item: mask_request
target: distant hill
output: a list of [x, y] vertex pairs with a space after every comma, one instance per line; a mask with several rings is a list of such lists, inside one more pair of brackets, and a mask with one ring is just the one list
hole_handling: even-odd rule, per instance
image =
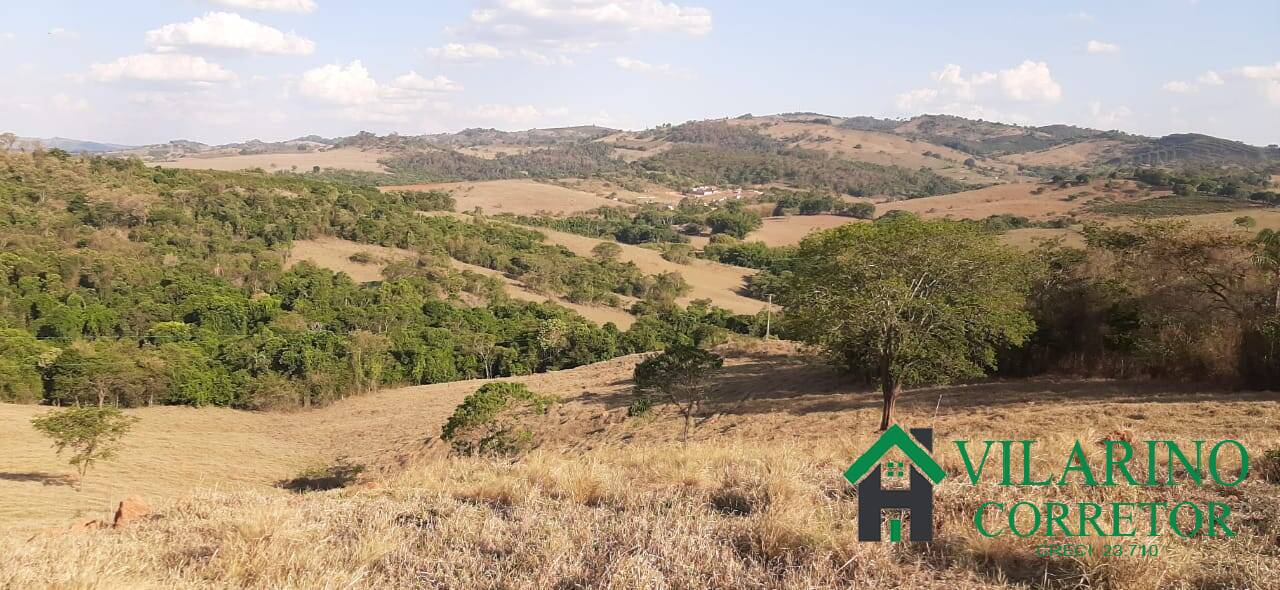
[[42, 138], [30, 138], [20, 137], [11, 149], [18, 150], [18, 149], [29, 150], [37, 146], [41, 146], [47, 149], [60, 149], [73, 153], [98, 153], [115, 152], [132, 149], [132, 146], [58, 137]]
[[[923, 179], [889, 183], [910, 194], [952, 190], [956, 187], [921, 188], [932, 182], [929, 173], [968, 185], [1016, 181], [1054, 169], [1144, 165], [1171, 167], [1221, 165], [1260, 169], [1280, 165], [1280, 147], [1261, 147], [1193, 132], [1157, 138], [1062, 124], [1025, 126], [939, 114], [893, 119], [864, 116], [843, 117], [809, 111], [759, 116], [747, 114], [731, 118], [663, 125], [643, 131], [624, 131], [593, 125], [511, 131], [473, 127], [456, 132], [415, 135], [361, 133], [345, 137], [328, 138], [314, 134], [278, 142], [257, 140], [217, 145], [181, 140], [145, 146], [130, 146], [64, 138], [20, 139], [15, 149], [29, 149], [37, 143], [74, 152], [136, 156], [150, 162], [166, 162], [193, 157], [208, 158], [311, 153], [343, 148], [388, 154], [383, 164], [414, 181], [484, 180], [496, 178], [549, 177], [567, 173], [596, 173], [623, 170], [636, 163], [648, 174], [668, 174], [667, 183], [693, 182], [740, 183], [777, 181], [765, 171], [782, 170], [785, 177], [808, 176], [803, 186], [849, 189], [854, 185], [832, 181], [832, 166], [847, 168], [834, 176], [850, 176], [846, 163], [864, 166], [856, 175], [865, 176], [872, 164], [900, 178], [923, 169]], [[831, 161], [823, 162], [813, 156], [820, 151]], [[723, 166], [715, 163], [717, 155], [727, 159]], [[587, 148], [587, 144], [602, 144], [606, 149]], [[864, 188], [886, 185], [858, 182]]]
[[[999, 157], [1039, 153], [1040, 157], [1010, 158], [1010, 162], [1025, 163], [1033, 161], [1038, 165], [1055, 166], [1135, 165], [1180, 166], [1209, 164], [1251, 166], [1280, 160], [1280, 148], [1252, 146], [1241, 142], [1192, 133], [1154, 138], [1117, 131], [1105, 131], [1068, 125], [1023, 126], [944, 115], [923, 115], [904, 120], [856, 117], [843, 120], [840, 125], [853, 129], [881, 131], [925, 140], [979, 156]], [[1066, 151], [1063, 146], [1079, 146]]]

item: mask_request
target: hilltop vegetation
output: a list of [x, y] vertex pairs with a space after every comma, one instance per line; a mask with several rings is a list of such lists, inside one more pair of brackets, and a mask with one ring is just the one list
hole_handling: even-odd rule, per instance
[[[0, 164], [0, 228], [5, 246], [0, 261], [0, 395], [6, 401], [135, 405], [161, 403], [265, 408], [319, 403], [389, 384], [441, 382], [483, 375], [511, 375], [558, 369], [701, 338], [729, 324], [725, 316], [706, 310], [690, 314], [669, 303], [686, 289], [678, 276], [645, 276], [632, 264], [588, 259], [542, 242], [539, 233], [504, 224], [469, 223], [419, 212], [452, 208], [452, 199], [441, 193], [387, 192], [289, 175], [238, 174], [147, 168], [137, 161], [38, 152], [4, 157]], [[290, 241], [326, 236], [417, 251], [420, 258], [388, 265], [385, 281], [360, 286], [347, 277], [303, 262], [284, 270]], [[507, 301], [495, 279], [449, 270], [448, 257], [523, 278], [525, 283], [580, 301], [613, 301], [620, 295], [648, 299], [647, 314], [625, 333], [610, 325], [596, 326], [562, 307]]]

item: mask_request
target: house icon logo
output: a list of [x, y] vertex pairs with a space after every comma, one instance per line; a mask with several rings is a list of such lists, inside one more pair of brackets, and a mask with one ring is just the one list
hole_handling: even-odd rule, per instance
[[[881, 542], [882, 511], [888, 509], [907, 509], [910, 515], [910, 542], [927, 542], [933, 540], [933, 485], [942, 482], [946, 473], [931, 455], [933, 444], [933, 428], [913, 428], [910, 435], [896, 424], [885, 431], [870, 448], [857, 458], [845, 473], [845, 478], [858, 489], [858, 537], [860, 541]], [[909, 474], [909, 489], [882, 489], [883, 477], [900, 478]], [[901, 541], [902, 523], [900, 517], [889, 520], [890, 541]], [[900, 450], [909, 461], [884, 460], [893, 448]]]

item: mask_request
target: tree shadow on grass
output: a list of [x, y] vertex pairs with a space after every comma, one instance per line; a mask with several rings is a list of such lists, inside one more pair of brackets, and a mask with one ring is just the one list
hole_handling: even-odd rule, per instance
[[74, 486], [76, 481], [74, 477], [68, 475], [39, 472], [0, 472], [0, 481], [29, 482], [34, 482], [46, 486]]
[[[1213, 385], [1065, 377], [1036, 377], [1016, 380], [990, 380], [952, 385], [912, 389], [904, 392], [898, 402], [898, 410], [907, 412], [962, 411], [1028, 404], [1045, 404], [1081, 402], [1136, 403], [1191, 403], [1221, 401], [1280, 401], [1280, 392], [1236, 391]], [[798, 415], [880, 408], [881, 392], [873, 386], [862, 384], [811, 357], [782, 354], [759, 353], [737, 358], [714, 376], [708, 411], [727, 415], [745, 415], [775, 413]], [[628, 406], [632, 398], [628, 379], [613, 384], [614, 393], [592, 397], [589, 402], [611, 410]]]

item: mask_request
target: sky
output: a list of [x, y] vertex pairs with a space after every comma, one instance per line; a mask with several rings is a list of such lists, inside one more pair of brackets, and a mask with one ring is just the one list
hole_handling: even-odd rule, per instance
[[797, 111], [900, 118], [929, 112], [1023, 124], [1064, 123], [1152, 135], [1195, 131], [1262, 145], [1280, 143], [1280, 3], [1274, 0], [982, 1], [541, 0], [0, 0], [0, 78], [12, 82], [0, 91], [0, 130], [35, 137], [57, 136], [135, 145], [185, 139], [213, 143], [282, 140], [312, 134], [333, 137], [361, 132], [423, 134], [486, 126], [507, 130], [587, 124], [633, 129], [697, 119]]

